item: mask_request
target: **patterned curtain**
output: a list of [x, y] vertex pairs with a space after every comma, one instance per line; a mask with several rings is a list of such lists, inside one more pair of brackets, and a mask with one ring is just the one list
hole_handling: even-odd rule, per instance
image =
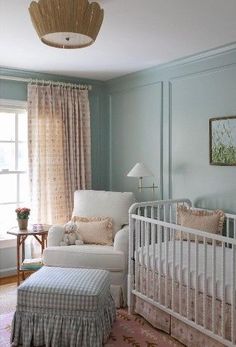
[[73, 206], [73, 194], [76, 189], [89, 189], [91, 184], [91, 150], [90, 127], [90, 115], [88, 95], [88, 91], [64, 86], [55, 86], [49, 85], [45, 86], [28, 84], [28, 114], [29, 120], [28, 124], [29, 162], [29, 172], [31, 191], [31, 196], [32, 218], [34, 222], [41, 223], [56, 224], [64, 223], [70, 220]]

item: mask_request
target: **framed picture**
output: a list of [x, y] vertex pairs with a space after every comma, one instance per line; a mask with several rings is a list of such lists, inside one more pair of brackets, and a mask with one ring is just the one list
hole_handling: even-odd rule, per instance
[[225, 117], [213, 118], [209, 119], [209, 142], [210, 164], [213, 165], [236, 166], [236, 116]]

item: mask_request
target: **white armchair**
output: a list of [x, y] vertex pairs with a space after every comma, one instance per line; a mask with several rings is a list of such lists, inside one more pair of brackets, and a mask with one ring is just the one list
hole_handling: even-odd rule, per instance
[[113, 231], [114, 241], [112, 246], [96, 245], [82, 245], [60, 246], [60, 242], [64, 239], [64, 228], [60, 225], [55, 225], [50, 228], [48, 236], [48, 247], [44, 250], [43, 259], [45, 265], [50, 266], [69, 267], [92, 268], [104, 269], [109, 271], [111, 275], [111, 291], [117, 307], [126, 306], [127, 289], [128, 255], [128, 212], [129, 208], [135, 201], [133, 193], [108, 192], [104, 191], [81, 190], [74, 193], [74, 208], [72, 216], [77, 216], [88, 217], [99, 216], [112, 217], [113, 221]]

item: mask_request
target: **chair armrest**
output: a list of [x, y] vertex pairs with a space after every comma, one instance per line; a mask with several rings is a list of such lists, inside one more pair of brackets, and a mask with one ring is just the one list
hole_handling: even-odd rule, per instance
[[60, 242], [63, 241], [64, 231], [64, 227], [61, 225], [54, 225], [49, 229], [47, 241], [47, 245], [48, 247], [53, 246], [60, 246]]
[[115, 234], [114, 243], [114, 250], [118, 251], [122, 251], [124, 253], [126, 261], [126, 265], [128, 264], [128, 260], [129, 242], [129, 226], [127, 225], [121, 229]]

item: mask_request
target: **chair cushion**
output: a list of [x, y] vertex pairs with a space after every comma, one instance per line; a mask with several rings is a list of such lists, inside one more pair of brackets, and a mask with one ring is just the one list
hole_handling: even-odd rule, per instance
[[43, 257], [43, 261], [45, 265], [49, 266], [78, 268], [103, 269], [109, 271], [121, 271], [125, 270], [126, 262], [124, 253], [120, 251], [115, 251], [113, 246], [91, 245], [71, 245], [73, 246], [49, 247], [44, 250]]
[[45, 267], [45, 266], [28, 278], [27, 281], [23, 282], [18, 289], [18, 294], [17, 299], [19, 307], [25, 310], [28, 308], [32, 310], [38, 307], [49, 309], [64, 310], [66, 304], [66, 309], [71, 310], [78, 310], [97, 311], [105, 300], [105, 298], [110, 292], [110, 276], [108, 272], [103, 270], [83, 269], [51, 267]]
[[113, 237], [117, 231], [121, 229], [122, 225], [128, 224], [128, 212], [129, 208], [135, 201], [133, 193], [129, 192], [114, 192], [106, 191], [84, 190], [79, 190], [74, 192], [74, 205], [73, 216], [81, 216], [85, 217], [98, 216], [107, 216], [113, 218]]

